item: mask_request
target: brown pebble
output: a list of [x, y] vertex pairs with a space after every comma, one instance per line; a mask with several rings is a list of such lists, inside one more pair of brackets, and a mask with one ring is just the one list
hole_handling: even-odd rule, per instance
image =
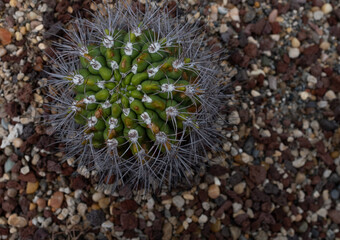
[[215, 199], [220, 195], [220, 191], [219, 186], [215, 185], [217, 184], [213, 184], [209, 186], [208, 192], [208, 196], [213, 199]]
[[211, 228], [210, 228], [212, 232], [216, 232], [215, 233], [220, 231], [221, 229], [221, 222], [218, 218], [214, 224], [211, 224]]
[[4, 28], [0, 28], [0, 40], [2, 44], [3, 45], [7, 45], [11, 43], [11, 34], [8, 30]]
[[55, 192], [50, 199], [48, 203], [49, 206], [51, 206], [53, 211], [55, 211], [59, 208], [60, 208], [64, 199], [64, 194], [62, 192], [58, 191], [59, 192]]

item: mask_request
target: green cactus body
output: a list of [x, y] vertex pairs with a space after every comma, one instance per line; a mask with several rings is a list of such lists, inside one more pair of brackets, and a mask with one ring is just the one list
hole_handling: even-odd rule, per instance
[[[74, 91], [78, 94], [74, 100], [84, 103], [75, 118], [76, 122], [86, 127], [87, 134], [94, 133], [95, 148], [101, 148], [117, 137], [123, 137], [124, 141], [119, 148], [124, 152], [129, 151], [131, 155], [137, 155], [142, 149], [148, 154], [153, 143], [157, 140], [156, 135], [161, 135], [165, 138], [164, 147], [169, 147], [171, 142], [176, 138], [177, 125], [182, 126], [182, 121], [186, 119], [180, 112], [186, 112], [189, 106], [194, 104], [185, 94], [186, 86], [190, 86], [190, 82], [186, 81], [182, 76], [183, 71], [174, 69], [173, 63], [180, 60], [177, 53], [179, 46], [174, 46], [171, 52], [164, 47], [165, 39], [149, 42], [143, 42], [150, 37], [158, 34], [150, 30], [146, 30], [138, 37], [132, 32], [127, 32], [123, 36], [121, 32], [116, 32], [124, 42], [121, 46], [117, 45], [107, 48], [102, 45], [97, 47], [93, 45], [86, 46], [89, 50], [89, 56], [79, 57], [82, 67], [78, 72], [85, 79], [83, 83], [74, 86]], [[178, 116], [171, 118], [175, 121], [170, 121], [171, 115], [167, 113], [167, 109], [173, 113], [177, 111]], [[112, 35], [113, 40], [119, 36]], [[193, 74], [188, 70], [186, 74]], [[91, 113], [95, 110], [95, 114]]]
[[126, 1], [116, 1], [114, 8], [109, 4], [103, 4], [104, 8], [93, 14], [93, 22], [80, 18], [75, 18], [72, 23], [73, 28], [65, 31], [68, 36], [55, 44], [58, 56], [53, 60], [51, 78], [52, 89], [56, 89], [56, 93], [51, 93], [55, 109], [49, 120], [55, 128], [59, 138], [65, 147], [66, 158], [75, 158], [79, 168], [91, 172], [91, 176], [99, 176], [98, 182], [121, 187], [127, 183], [136, 187], [158, 187], [163, 183], [176, 184], [179, 180], [191, 178], [197, 165], [203, 161], [206, 148], [213, 148], [218, 144], [217, 131], [212, 125], [218, 116], [220, 107], [225, 101], [222, 85], [215, 69], [215, 55], [204, 49], [204, 38], [197, 25], [187, 22], [182, 25], [179, 19], [171, 17], [173, 11], [167, 8], [161, 9], [146, 1], [143, 11], [130, 8]]

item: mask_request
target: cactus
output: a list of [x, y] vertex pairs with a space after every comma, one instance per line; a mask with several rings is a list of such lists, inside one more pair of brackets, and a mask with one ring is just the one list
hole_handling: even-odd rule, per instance
[[214, 55], [201, 49], [205, 43], [196, 24], [189, 23], [181, 24], [178, 18], [170, 17], [171, 10], [156, 8], [147, 2], [144, 13], [140, 9], [134, 10], [124, 2], [114, 6], [106, 5], [93, 15], [93, 21], [77, 18], [73, 21], [71, 30], [65, 30], [68, 37], [56, 43], [56, 56], [53, 60], [53, 70], [49, 82], [52, 90], [50, 97], [55, 101], [52, 105], [55, 114], [50, 116], [50, 121], [57, 131], [61, 142], [65, 145], [66, 159], [73, 158], [78, 162], [79, 172], [97, 174], [99, 183], [114, 188], [128, 184], [134, 187], [156, 188], [165, 183], [172, 185], [183, 179], [190, 179], [196, 166], [203, 162], [206, 148], [214, 148], [217, 138], [217, 132], [212, 125], [216, 117], [223, 98], [222, 88], [217, 79], [212, 58]]

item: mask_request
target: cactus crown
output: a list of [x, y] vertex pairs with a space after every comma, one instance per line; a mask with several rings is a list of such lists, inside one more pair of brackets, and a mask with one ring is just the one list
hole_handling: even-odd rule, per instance
[[54, 90], [51, 96], [55, 101], [56, 114], [51, 116], [51, 121], [59, 133], [59, 137], [66, 144], [66, 158], [77, 156], [81, 169], [98, 173], [100, 183], [110, 184], [115, 187], [122, 183], [129, 183], [135, 186], [141, 185], [147, 188], [151, 186], [157, 187], [165, 181], [170, 184], [192, 174], [192, 168], [201, 160], [202, 152], [206, 146], [213, 147], [217, 132], [210, 126], [217, 113], [220, 102], [220, 90], [215, 77], [216, 73], [211, 65], [212, 55], [200, 50], [204, 43], [196, 25], [188, 24], [180, 25], [178, 18], [171, 18], [169, 9], [162, 10], [146, 5], [145, 13], [122, 4], [117, 4], [113, 10], [108, 6], [93, 15], [94, 21], [78, 18], [73, 21], [73, 30], [66, 30], [68, 37], [61, 43], [57, 43], [57, 56], [54, 60], [52, 78], [50, 82]]

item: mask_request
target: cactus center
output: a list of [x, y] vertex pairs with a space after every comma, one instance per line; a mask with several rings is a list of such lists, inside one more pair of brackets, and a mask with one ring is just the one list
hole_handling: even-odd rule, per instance
[[165, 152], [170, 149], [172, 144], [176, 144], [183, 139], [184, 124], [192, 114], [190, 107], [200, 105], [200, 99], [197, 95], [193, 84], [199, 77], [195, 68], [186, 66], [182, 56], [182, 45], [177, 41], [167, 41], [165, 36], [161, 36], [157, 39], [158, 34], [150, 30], [142, 30], [138, 27], [129, 32], [115, 30], [110, 35], [108, 29], [102, 37], [102, 42], [97, 45], [93, 44], [79, 49], [80, 67], [73, 74], [70, 83], [73, 87], [75, 95], [71, 110], [76, 113], [74, 117], [76, 122], [83, 127], [85, 142], [91, 141], [95, 148], [103, 148], [107, 147], [111, 154], [126, 154], [142, 160], [145, 156], [153, 156], [152, 150]]

